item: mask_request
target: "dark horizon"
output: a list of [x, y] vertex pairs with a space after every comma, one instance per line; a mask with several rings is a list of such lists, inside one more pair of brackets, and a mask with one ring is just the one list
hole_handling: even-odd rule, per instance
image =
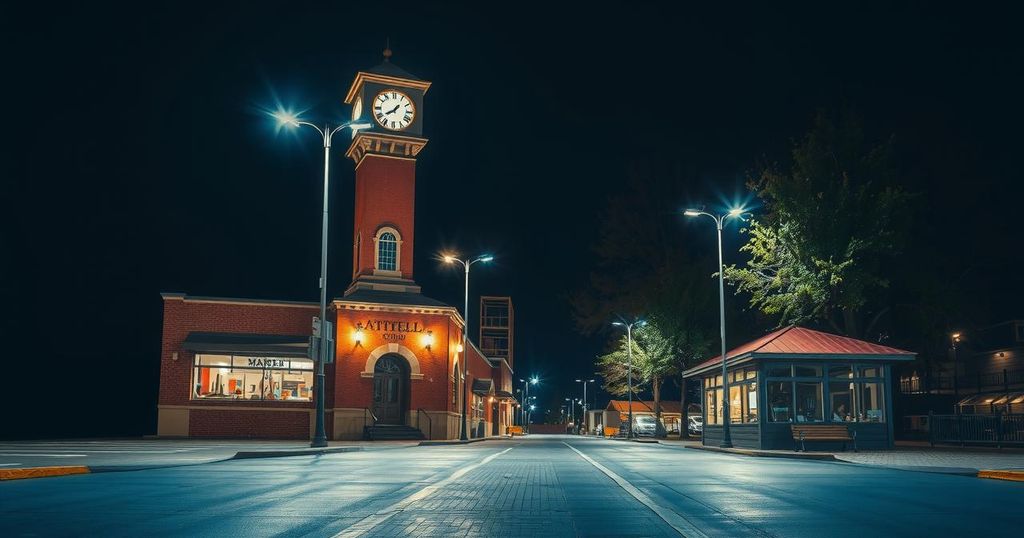
[[[516, 310], [516, 378], [539, 375], [542, 399], [581, 395], [575, 378], [594, 375], [594, 359], [616, 332], [579, 333], [566, 299], [585, 283], [597, 260], [593, 248], [607, 203], [657, 180], [671, 182], [681, 195], [658, 208], [684, 248], [699, 260], [715, 252], [713, 227], [672, 217], [690, 205], [722, 206], [751, 198], [743, 184], [759, 162], [784, 162], [818, 111], [856, 110], [874, 140], [894, 139], [902, 182], [914, 195], [914, 232], [901, 269], [922, 271], [962, 285], [973, 306], [957, 323], [964, 331], [1023, 316], [1024, 283], [1017, 202], [1024, 193], [1016, 157], [1021, 141], [1022, 48], [1013, 16], [1003, 13], [875, 6], [750, 6], [741, 12], [717, 13], [654, 6], [646, 13], [590, 12], [580, 15], [569, 7], [548, 7], [545, 12], [471, 13], [457, 6], [408, 8], [413, 25], [386, 30], [345, 21], [372, 21], [377, 8], [353, 11], [290, 7], [288, 12], [224, 7], [144, 13], [94, 6], [10, 18], [23, 23], [8, 31], [19, 43], [8, 85], [10, 170], [1, 188], [9, 205], [0, 241], [8, 339], [16, 343], [9, 356], [31, 361], [3, 437], [135, 436], [155, 432], [162, 291], [194, 295], [316, 301], [319, 267], [322, 160], [320, 142], [310, 133], [279, 132], [265, 111], [290, 106], [319, 122], [348, 117], [342, 98], [356, 72], [378, 64], [387, 38], [398, 66], [433, 83], [424, 106], [426, 146], [417, 165], [415, 277], [426, 295], [461, 308], [462, 275], [436, 260], [439, 251], [495, 254], [491, 267], [474, 267], [469, 316], [474, 337], [479, 295], [510, 295]], [[340, 296], [350, 280], [353, 171], [343, 141], [334, 147], [329, 295]], [[744, 318], [729, 328], [730, 348], [773, 327]], [[742, 238], [732, 226], [726, 234], [726, 261], [740, 262]], [[731, 312], [744, 311], [747, 298], [726, 293]], [[311, 22], [350, 28], [343, 32], [308, 31]], [[673, 107], [667, 117], [651, 108]]]

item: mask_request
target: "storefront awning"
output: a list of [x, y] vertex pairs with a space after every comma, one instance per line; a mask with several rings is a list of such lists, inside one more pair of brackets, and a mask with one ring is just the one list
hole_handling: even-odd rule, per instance
[[182, 345], [183, 349], [196, 352], [252, 356], [299, 357], [306, 357], [309, 343], [309, 336], [287, 335], [271, 335], [231, 333], [190, 332]]
[[500, 400], [510, 401], [511, 402], [517, 402], [517, 401], [513, 394], [507, 391], [495, 391], [494, 396]]
[[483, 396], [490, 395], [493, 391], [493, 380], [489, 379], [474, 379], [472, 385], [472, 390], [475, 394]]

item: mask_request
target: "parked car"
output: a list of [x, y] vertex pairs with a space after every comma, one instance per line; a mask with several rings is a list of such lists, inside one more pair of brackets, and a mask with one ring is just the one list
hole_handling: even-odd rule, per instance
[[701, 435], [703, 430], [703, 417], [699, 415], [695, 416], [688, 416], [688, 432], [692, 435]]
[[657, 422], [654, 416], [646, 415], [638, 415], [634, 417], [633, 432], [635, 436], [655, 436], [657, 432]]

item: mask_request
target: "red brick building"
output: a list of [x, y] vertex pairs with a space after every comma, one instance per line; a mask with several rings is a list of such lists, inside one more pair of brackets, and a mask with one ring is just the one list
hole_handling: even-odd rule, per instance
[[[413, 274], [415, 174], [417, 156], [428, 141], [422, 137], [422, 99], [430, 84], [387, 62], [358, 73], [344, 101], [353, 106], [353, 118], [372, 117], [371, 128], [358, 131], [345, 155], [356, 163], [352, 281], [343, 296], [330, 302], [328, 318], [334, 321], [335, 363], [326, 365], [325, 401], [327, 435], [332, 439], [415, 437], [457, 439], [463, 419], [471, 438], [502, 434], [513, 418], [511, 333], [511, 302], [507, 308], [508, 339], [497, 356], [487, 357], [473, 344], [463, 351], [461, 341], [466, 322], [456, 308], [422, 295]], [[312, 438], [314, 417], [313, 386], [314, 363], [306, 355], [318, 303], [202, 297], [164, 292], [164, 320], [161, 359], [158, 434], [162, 436], [207, 437]], [[484, 324], [494, 325], [493, 315]]]

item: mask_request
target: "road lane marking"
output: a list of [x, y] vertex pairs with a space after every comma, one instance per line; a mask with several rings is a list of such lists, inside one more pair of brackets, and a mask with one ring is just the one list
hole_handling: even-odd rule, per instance
[[566, 442], [562, 442], [582, 458], [602, 472], [637, 500], [649, 508], [682, 536], [689, 538], [708, 537], [702, 531], [673, 510], [667, 507], [662, 506], [637, 488], [628, 481]]
[[474, 464], [459, 469], [451, 475], [438, 482], [431, 484], [382, 510], [370, 515], [335, 535], [334, 538], [353, 538], [365, 535], [381, 524], [399, 513], [412, 504], [426, 497], [469, 472], [488, 463], [494, 459], [508, 452], [515, 447], [511, 447], [486, 457]]
[[7, 466], [13, 466], [20, 465], [20, 463], [0, 463], [0, 467]]
[[37, 456], [43, 458], [83, 458], [87, 455], [83, 454], [39, 454], [35, 453], [25, 454], [21, 453], [15, 454], [6, 452], [2, 452], [0, 456], [15, 456], [23, 458], [33, 456], [33, 457]]

